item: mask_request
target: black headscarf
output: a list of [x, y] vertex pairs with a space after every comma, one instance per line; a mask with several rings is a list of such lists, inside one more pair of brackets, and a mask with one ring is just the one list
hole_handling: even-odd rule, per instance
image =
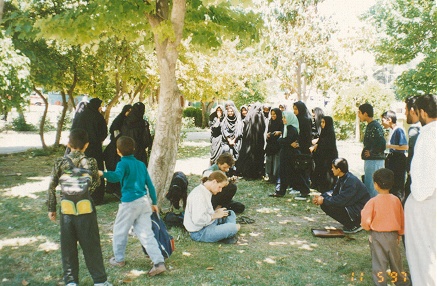
[[103, 101], [98, 98], [92, 98], [87, 105], [86, 108], [91, 110], [98, 111], [98, 110], [100, 107], [102, 103], [102, 102]]
[[126, 113], [128, 111], [132, 108], [132, 105], [128, 104], [122, 108], [122, 110], [113, 121], [110, 127], [111, 140], [115, 139], [114, 133], [116, 129], [120, 131], [123, 125], [125, 119], [127, 118]]
[[334, 126], [332, 117], [328, 116], [324, 116], [323, 118], [325, 122], [325, 126], [322, 130], [319, 138], [317, 151], [321, 153], [326, 152], [328, 149], [332, 158], [334, 158], [334, 159], [338, 157], [338, 153], [336, 144], [336, 140]]
[[140, 127], [143, 128], [144, 126], [144, 121], [143, 119], [145, 111], [145, 105], [141, 102], [136, 102], [132, 107], [131, 111], [125, 120], [125, 124], [130, 128]]
[[273, 108], [271, 111], [275, 112], [276, 116], [276, 120], [273, 120], [270, 116], [270, 119], [268, 127], [268, 133], [274, 132], [277, 131], [282, 131], [284, 125], [282, 121], [282, 111], [278, 108]]

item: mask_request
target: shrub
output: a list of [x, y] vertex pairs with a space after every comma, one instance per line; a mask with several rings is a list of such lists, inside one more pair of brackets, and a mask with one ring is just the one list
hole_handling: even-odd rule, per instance
[[15, 131], [37, 131], [38, 129], [37, 127], [31, 124], [28, 124], [23, 116], [19, 116], [19, 117], [14, 119], [12, 122], [12, 129]]
[[187, 107], [183, 112], [183, 117], [190, 117], [194, 118], [194, 123], [196, 127], [202, 127], [202, 110], [199, 108], [191, 107]]

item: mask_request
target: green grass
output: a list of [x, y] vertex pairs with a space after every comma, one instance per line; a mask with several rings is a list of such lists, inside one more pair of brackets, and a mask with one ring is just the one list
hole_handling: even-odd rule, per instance
[[[325, 215], [318, 207], [306, 202], [298, 202], [288, 195], [284, 198], [269, 198], [268, 194], [274, 191], [273, 185], [260, 181], [247, 181], [242, 179], [237, 183], [238, 191], [235, 199], [247, 205], [244, 215], [254, 219], [255, 223], [242, 225], [238, 243], [234, 245], [223, 245], [216, 243], [200, 243], [192, 241], [183, 229], [173, 228], [169, 230], [176, 241], [176, 250], [166, 262], [169, 271], [155, 278], [148, 278], [146, 274], [151, 267], [150, 260], [143, 255], [140, 244], [136, 238], [130, 237], [126, 254], [127, 265], [123, 268], [114, 268], [109, 265], [108, 261], [112, 254], [111, 236], [113, 223], [118, 205], [116, 200], [107, 194], [108, 203], [97, 208], [103, 254], [106, 268], [110, 281], [117, 285], [300, 285], [373, 285], [371, 278], [371, 260], [366, 231], [343, 238], [317, 238], [312, 236], [310, 229], [340, 225]], [[33, 157], [27, 153], [0, 157], [0, 166], [4, 167], [6, 162], [16, 167], [10, 170], [11, 174], [20, 170], [30, 170], [22, 173], [20, 182], [9, 181], [0, 187], [0, 285], [62, 285], [62, 269], [59, 245], [59, 225], [49, 221], [45, 204], [47, 185], [35, 187], [29, 195], [28, 188], [21, 186], [23, 196], [17, 196], [21, 191], [11, 192], [11, 188], [33, 181], [27, 175], [32, 169], [28, 165], [34, 164], [32, 175], [48, 176], [47, 170], [44, 166], [54, 159], [50, 157]], [[92, 285], [92, 281], [80, 253], [80, 269], [81, 285]], [[189, 190], [198, 184], [200, 176], [189, 176]], [[204, 157], [206, 149], [195, 153]], [[354, 272], [355, 280], [350, 280]]]

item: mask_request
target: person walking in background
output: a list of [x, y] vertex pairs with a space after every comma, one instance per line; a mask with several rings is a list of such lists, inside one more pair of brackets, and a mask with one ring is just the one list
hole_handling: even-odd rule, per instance
[[[115, 170], [116, 166], [120, 159], [120, 156], [117, 154], [116, 141], [121, 135], [121, 129], [125, 120], [132, 109], [132, 105], [128, 104], [123, 107], [122, 110], [113, 121], [111, 125], [109, 130], [110, 134], [110, 143], [106, 147], [103, 153], [104, 157], [105, 164], [106, 170], [113, 171]], [[106, 187], [106, 192], [112, 194], [121, 199], [121, 187], [119, 183], [113, 183], [107, 182]]]
[[422, 126], [421, 130], [416, 142], [410, 171], [411, 177], [411, 193], [405, 204], [405, 242], [407, 258], [411, 274], [411, 278], [413, 285], [436, 285], [436, 269], [437, 265], [436, 260], [436, 148], [437, 144], [436, 139], [437, 111], [437, 97], [434, 95], [424, 95], [418, 97], [415, 104], [415, 108]]
[[[388, 281], [392, 280], [392, 277], [397, 277], [396, 285], [409, 285], [411, 284], [406, 273], [403, 269], [401, 256], [399, 246], [400, 238], [404, 233], [404, 214], [401, 202], [397, 197], [389, 192], [394, 185], [395, 178], [394, 172], [386, 168], [382, 168], [374, 172], [373, 177], [375, 188], [379, 194], [368, 201], [361, 212], [361, 226], [366, 230], [370, 231], [369, 242], [372, 258], [372, 274], [375, 285], [387, 285]], [[387, 266], [389, 266], [391, 276], [387, 276]]]
[[236, 216], [234, 212], [225, 208], [220, 208], [214, 209], [211, 203], [212, 197], [221, 192], [224, 187], [228, 184], [228, 180], [225, 174], [221, 171], [214, 171], [207, 176], [202, 178], [202, 183], [196, 187], [188, 194], [187, 205], [184, 216], [184, 226], [189, 233], [191, 238], [195, 241], [206, 242], [216, 242], [221, 241], [224, 243], [232, 244], [237, 242], [236, 235], [240, 228], [240, 225], [236, 223]]
[[320, 205], [322, 210], [328, 215], [343, 225], [343, 229], [344, 233], [356, 233], [363, 229], [360, 225], [361, 221], [361, 211], [370, 198], [370, 196], [364, 184], [355, 176], [349, 172], [348, 163], [345, 158], [337, 158], [332, 163], [332, 171], [334, 175], [338, 177], [337, 183], [332, 191], [326, 192], [318, 196], [314, 196], [313, 201], [314, 205]]
[[289, 186], [296, 187], [296, 181], [300, 179], [299, 174], [297, 174], [292, 170], [293, 158], [300, 153], [297, 142], [299, 137], [299, 122], [297, 118], [292, 111], [288, 111], [282, 112], [283, 130], [281, 137], [277, 140], [280, 146], [279, 161], [280, 159], [279, 168], [279, 178], [280, 176], [279, 189], [277, 186], [275, 193], [268, 195], [271, 197], [284, 197], [287, 189]]
[[408, 154], [406, 167], [407, 177], [405, 185], [405, 194], [403, 202], [404, 204], [405, 202], [411, 192], [411, 175], [410, 177], [411, 162], [414, 155], [414, 147], [418, 136], [420, 132], [421, 124], [419, 120], [419, 116], [414, 107], [417, 97], [410, 97], [405, 100], [406, 107], [405, 110], [406, 122], [411, 125], [408, 130], [408, 138], [409, 136], [408, 145]]
[[265, 170], [265, 175], [264, 179], [269, 182], [276, 183], [279, 176], [279, 167], [280, 155], [279, 157], [280, 146], [278, 140], [282, 133], [284, 126], [282, 119], [282, 111], [278, 108], [272, 109], [267, 131], [267, 136], [266, 140], [267, 144], [265, 150], [266, 157]]
[[[150, 276], [154, 276], [166, 271], [164, 259], [152, 229], [152, 223], [151, 216], [152, 212], [159, 213], [155, 188], [152, 182], [145, 164], [134, 157], [135, 142], [131, 137], [125, 136], [121, 136], [117, 141], [117, 151], [121, 157], [115, 171], [99, 171], [99, 175], [111, 182], [120, 182], [122, 195], [113, 228], [113, 248], [114, 256], [109, 261], [112, 266], [124, 267], [125, 263], [125, 252], [127, 244], [129, 230], [133, 227], [134, 232], [147, 252], [154, 265], [147, 274]], [[151, 205], [147, 194], [149, 193], [152, 202]]]
[[334, 126], [332, 117], [328, 116], [324, 116], [321, 120], [321, 125], [322, 129], [319, 137], [316, 144], [309, 148], [312, 153], [315, 163], [315, 168], [313, 172], [313, 184], [314, 188], [316, 188], [318, 192], [323, 193], [332, 189], [336, 179], [331, 170], [332, 166], [332, 161], [338, 157], [338, 153], [336, 144], [336, 140]]
[[145, 109], [145, 105], [141, 102], [136, 102], [132, 107], [130, 112], [124, 121], [121, 130], [121, 135], [130, 137], [136, 142], [136, 147], [134, 153], [134, 157], [139, 160], [148, 165], [148, 158], [147, 151], [151, 151], [153, 140], [150, 131], [150, 127], [148, 121], [144, 119]]
[[[310, 148], [312, 145], [311, 125], [312, 119], [311, 115], [305, 104], [301, 101], [294, 102], [293, 110], [299, 122], [299, 131], [298, 148], [301, 154], [306, 154], [310, 156], [311, 154]], [[310, 168], [306, 169], [295, 169], [296, 177], [294, 184], [296, 188], [293, 187], [296, 200], [306, 201], [309, 197], [310, 189], [310, 177], [311, 169]]]
[[[102, 146], [103, 142], [107, 136], [108, 131], [106, 122], [101, 112], [101, 108], [102, 100], [93, 97], [82, 112], [76, 114], [75, 118], [73, 120], [71, 129], [82, 128], [87, 132], [89, 139], [89, 145], [85, 152], [85, 155], [96, 159], [99, 169], [104, 169], [104, 163], [103, 148]], [[102, 177], [101, 183], [92, 194], [92, 197], [96, 205], [104, 204], [105, 183]]]
[[226, 109], [226, 113], [222, 125], [222, 146], [223, 152], [227, 152], [232, 154], [236, 162], [238, 159], [242, 141], [241, 139], [243, 134], [243, 124], [240, 118], [240, 116], [235, 106], [231, 104], [229, 104]]
[[[93, 285], [108, 286], [113, 286], [107, 280], [107, 276], [104, 265], [101, 248], [99, 231], [95, 206], [90, 199], [91, 209], [81, 214], [67, 214], [68, 212], [64, 210], [62, 202], [65, 199], [61, 193], [60, 237], [63, 273], [63, 279], [66, 286], [77, 286], [79, 283], [79, 273], [78, 242], [82, 250], [87, 267], [95, 284]], [[69, 159], [62, 157], [57, 159], [52, 170], [47, 202], [49, 219], [54, 222], [56, 221], [56, 188], [60, 182], [60, 177], [68, 171], [71, 171], [69, 160], [76, 166], [89, 170], [91, 177], [91, 183], [88, 191], [92, 193], [100, 183], [97, 161], [93, 158], [86, 156], [85, 151], [89, 145], [89, 140], [87, 132], [79, 127], [70, 131], [68, 146], [71, 151], [67, 156]]]
[[404, 188], [406, 172], [406, 157], [405, 153], [408, 148], [406, 136], [404, 130], [396, 124], [397, 120], [396, 113], [392, 110], [382, 113], [382, 124], [384, 128], [388, 128], [392, 130], [387, 146], [389, 148], [389, 152], [385, 160], [385, 167], [393, 171], [394, 173], [394, 184], [390, 191], [402, 201], [404, 200]]
[[384, 151], [386, 147], [386, 142], [384, 136], [384, 132], [381, 125], [377, 121], [373, 119], [374, 113], [373, 106], [368, 103], [366, 103], [359, 106], [358, 116], [361, 122], [368, 122], [365, 131], [363, 143], [364, 146], [361, 155], [361, 159], [364, 160], [364, 182], [371, 197], [375, 197], [377, 193], [374, 188], [373, 181], [373, 173], [384, 166], [384, 162], [385, 158]]
[[223, 107], [218, 104], [214, 111], [210, 114], [209, 119], [209, 125], [211, 132], [210, 141], [211, 145], [210, 158], [210, 164], [212, 165], [223, 152], [222, 149], [222, 125], [224, 118]]

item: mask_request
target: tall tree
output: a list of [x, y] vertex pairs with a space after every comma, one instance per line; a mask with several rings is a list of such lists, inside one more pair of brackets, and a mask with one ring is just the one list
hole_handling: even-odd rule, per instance
[[377, 62], [398, 65], [409, 64], [413, 67], [404, 72], [396, 79], [394, 84], [397, 97], [401, 99], [414, 94], [432, 93], [437, 93], [437, 15], [436, 2], [433, 0], [413, 1], [407, 0], [390, 0], [386, 1], [378, 1], [368, 12], [363, 18], [370, 22], [376, 30], [376, 42], [372, 49], [376, 57]]
[[[179, 47], [184, 36], [192, 36], [193, 42], [203, 44], [208, 47], [219, 46], [222, 40], [227, 34], [234, 38], [237, 33], [242, 40], [249, 41], [257, 36], [259, 27], [253, 24], [251, 20], [257, 19], [255, 14], [241, 9], [233, 9], [230, 2], [220, 1], [216, 4], [204, 4], [200, 1], [170, 0], [147, 1], [133, 0], [124, 1], [92, 0], [85, 2], [78, 2], [70, 6], [65, 13], [49, 16], [35, 25], [42, 30], [41, 37], [62, 41], [68, 43], [77, 43], [90, 44], [102, 42], [115, 35], [121, 35], [125, 40], [141, 42], [146, 44], [152, 37], [156, 54], [160, 78], [158, 110], [158, 116], [155, 128], [155, 136], [150, 159], [149, 170], [160, 197], [161, 201], [164, 196], [164, 190], [169, 186], [174, 169], [181, 126], [182, 110], [185, 99], [178, 86], [176, 74], [176, 66], [179, 55]], [[184, 30], [186, 11], [190, 11], [185, 30]]]

